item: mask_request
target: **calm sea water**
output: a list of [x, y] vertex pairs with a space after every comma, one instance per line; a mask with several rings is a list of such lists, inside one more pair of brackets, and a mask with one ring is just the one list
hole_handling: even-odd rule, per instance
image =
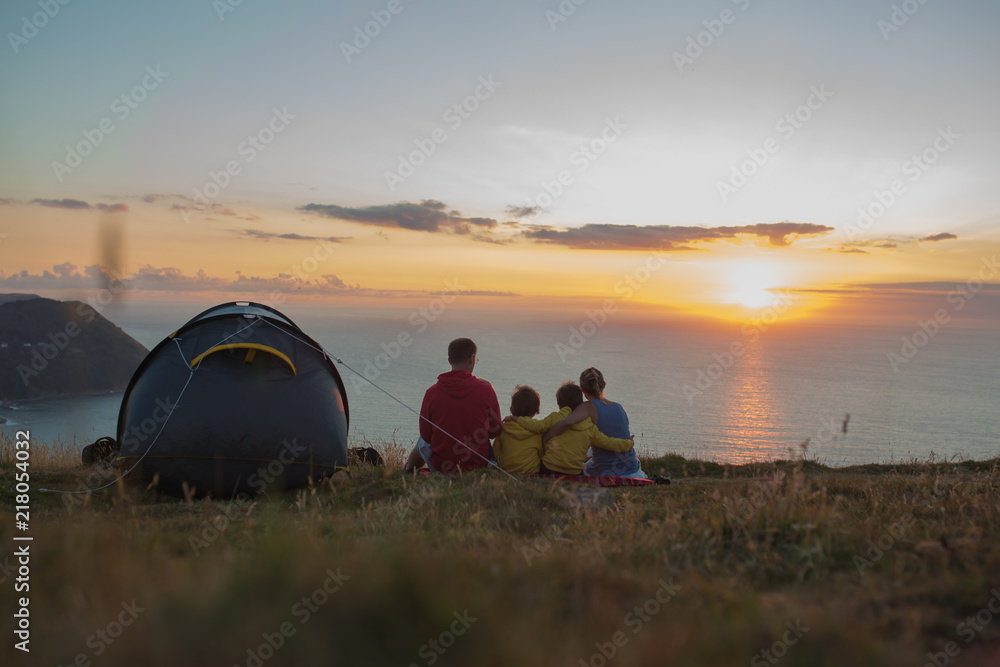
[[[281, 310], [341, 361], [369, 377], [408, 406], [418, 410], [424, 391], [446, 367], [446, 343], [459, 335], [474, 338], [481, 349], [476, 374], [492, 382], [505, 410], [515, 384], [531, 384], [542, 396], [542, 413], [556, 409], [554, 395], [558, 385], [592, 364], [605, 372], [608, 396], [626, 406], [640, 452], [671, 452], [729, 462], [779, 458], [804, 451], [833, 466], [936, 456], [984, 459], [1000, 455], [1000, 410], [1000, 357], [996, 333], [991, 329], [944, 328], [906, 364], [893, 371], [886, 354], [900, 349], [902, 335], [912, 335], [913, 327], [784, 326], [754, 335], [742, 335], [739, 325], [724, 327], [672, 322], [640, 323], [615, 318], [586, 337], [572, 338], [570, 328], [582, 324], [580, 314], [548, 315], [541, 321], [527, 321], [480, 312], [448, 310], [432, 322], [413, 315], [413, 309], [379, 310], [361, 308], [286, 306]], [[30, 427], [33, 437], [84, 445], [103, 435], [115, 435], [121, 393], [22, 404], [17, 410], [0, 408], [0, 415], [12, 421], [5, 429]], [[352, 436], [393, 437], [409, 444], [417, 433], [417, 417], [339, 364], [349, 392]], [[199, 304], [114, 304], [104, 314], [149, 348], [206, 307]], [[401, 333], [409, 335], [409, 346], [394, 346]], [[736, 342], [743, 354], [726, 356]]]

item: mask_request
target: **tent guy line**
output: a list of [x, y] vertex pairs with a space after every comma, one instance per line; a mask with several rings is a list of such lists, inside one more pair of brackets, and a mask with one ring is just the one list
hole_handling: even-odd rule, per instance
[[[270, 325], [278, 331], [323, 354], [329, 359], [336, 361], [408, 410], [437, 428], [467, 449], [484, 460], [488, 467], [493, 467], [515, 481], [521, 481], [501, 468], [493, 461], [488, 460], [455, 436], [441, 428], [383, 388], [366, 378], [341, 359], [331, 354], [322, 346], [318, 348], [289, 332], [283, 330], [262, 317], [254, 315], [254, 321], [219, 341], [209, 349], [223, 345], [226, 341], [263, 322]], [[181, 338], [174, 338], [178, 352], [186, 367], [191, 368], [187, 379], [177, 398], [148, 447], [134, 464], [117, 478], [101, 486], [82, 490], [66, 490], [43, 488], [39, 489], [40, 492], [71, 494], [87, 494], [110, 487], [126, 477], [136, 468], [149, 453], [159, 438], [181, 400], [195, 374], [199, 369], [204, 358], [199, 359], [193, 368], [186, 358], [180, 345]]]
[[263, 321], [276, 329], [323, 354], [346, 368], [356, 375], [364, 380], [421, 419], [427, 422], [486, 462], [487, 467], [491, 467], [501, 472], [513, 480], [521, 482], [517, 477], [504, 470], [494, 461], [488, 459], [470, 447], [464, 442], [439, 426], [390, 393], [354, 369], [338, 357], [331, 354], [321, 346], [317, 348], [288, 332], [281, 329], [265, 319]]
[[[165, 427], [177, 406], [180, 402], [197, 369], [196, 367], [190, 371], [188, 378], [174, 403], [149, 446], [140, 458], [130, 468], [117, 478], [106, 484], [98, 487], [82, 490], [75, 491], [43, 488], [39, 489], [40, 492], [47, 492], [67, 494], [88, 494], [108, 487], [115, 484], [124, 478], [136, 468], [150, 451]], [[179, 353], [184, 360], [183, 352], [180, 349], [179, 339], [174, 339], [177, 344]]]
[[[85, 490], [73, 491], [42, 488], [38, 490], [41, 492], [50, 492], [68, 494], [78, 494], [89, 493], [109, 487], [124, 478], [136, 468], [150, 451], [162, 432], [183, 396], [196, 372], [201, 365], [201, 359], [198, 364], [192, 368], [184, 385], [177, 398], [150, 444], [140, 458], [126, 471], [122, 475], [102, 486]], [[221, 345], [231, 338], [254, 326], [256, 321], [220, 340], [214, 347]], [[191, 367], [184, 355], [180, 344], [181, 338], [174, 338], [179, 353], [186, 366]]]

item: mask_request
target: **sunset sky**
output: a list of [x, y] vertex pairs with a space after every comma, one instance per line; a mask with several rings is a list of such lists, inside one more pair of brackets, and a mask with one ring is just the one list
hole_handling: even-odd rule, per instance
[[424, 2], [401, 0], [347, 3], [297, 2], [73, 3], [15, 1], [0, 7], [5, 39], [0, 74], [0, 290], [75, 299], [114, 282], [116, 298], [177, 301], [264, 300], [275, 294], [294, 302], [394, 303], [456, 289], [490, 307], [549, 308], [615, 299], [651, 313], [744, 317], [788, 293], [801, 317], [838, 313], [922, 315], [962, 284], [976, 288], [978, 317], [1000, 317], [998, 170], [1000, 99], [1000, 5], [991, 0], [826, 3], [746, 0], [699, 3], [617, 2]]

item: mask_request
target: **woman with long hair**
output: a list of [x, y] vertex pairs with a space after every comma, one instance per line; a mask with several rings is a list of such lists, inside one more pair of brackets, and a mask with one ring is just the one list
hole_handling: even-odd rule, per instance
[[[630, 435], [628, 416], [621, 405], [605, 397], [604, 392], [606, 385], [603, 374], [596, 368], [590, 367], [581, 373], [579, 383], [586, 400], [575, 408], [569, 415], [555, 424], [542, 438], [546, 442], [564, 431], [571, 425], [579, 422], [589, 417], [599, 430], [608, 437], [629, 439]], [[592, 447], [592, 458], [585, 464], [583, 473], [589, 475], [646, 478], [633, 448], [624, 452], [615, 452]]]

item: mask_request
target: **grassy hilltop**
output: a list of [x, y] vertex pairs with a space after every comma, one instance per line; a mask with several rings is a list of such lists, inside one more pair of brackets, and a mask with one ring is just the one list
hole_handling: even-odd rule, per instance
[[[648, 472], [673, 474], [673, 485], [579, 494], [578, 486], [534, 480], [514, 481], [492, 471], [456, 477], [408, 477], [401, 472], [402, 445], [377, 443], [389, 460], [386, 468], [361, 467], [316, 487], [248, 502], [173, 499], [128, 482], [88, 496], [62, 496], [37, 490], [98, 485], [100, 469], [77, 467], [75, 456], [36, 446], [32, 462], [31, 657], [13, 650], [9, 630], [0, 653], [4, 664], [182, 665], [591, 665], [1000, 665], [1000, 613], [1000, 549], [1000, 461], [882, 465], [832, 469], [805, 460], [729, 467], [670, 456], [643, 461]], [[3, 556], [14, 542], [14, 473], [10, 440], [0, 444]], [[3, 569], [5, 600], [14, 575]], [[5, 602], [3, 627], [13, 622]]]

